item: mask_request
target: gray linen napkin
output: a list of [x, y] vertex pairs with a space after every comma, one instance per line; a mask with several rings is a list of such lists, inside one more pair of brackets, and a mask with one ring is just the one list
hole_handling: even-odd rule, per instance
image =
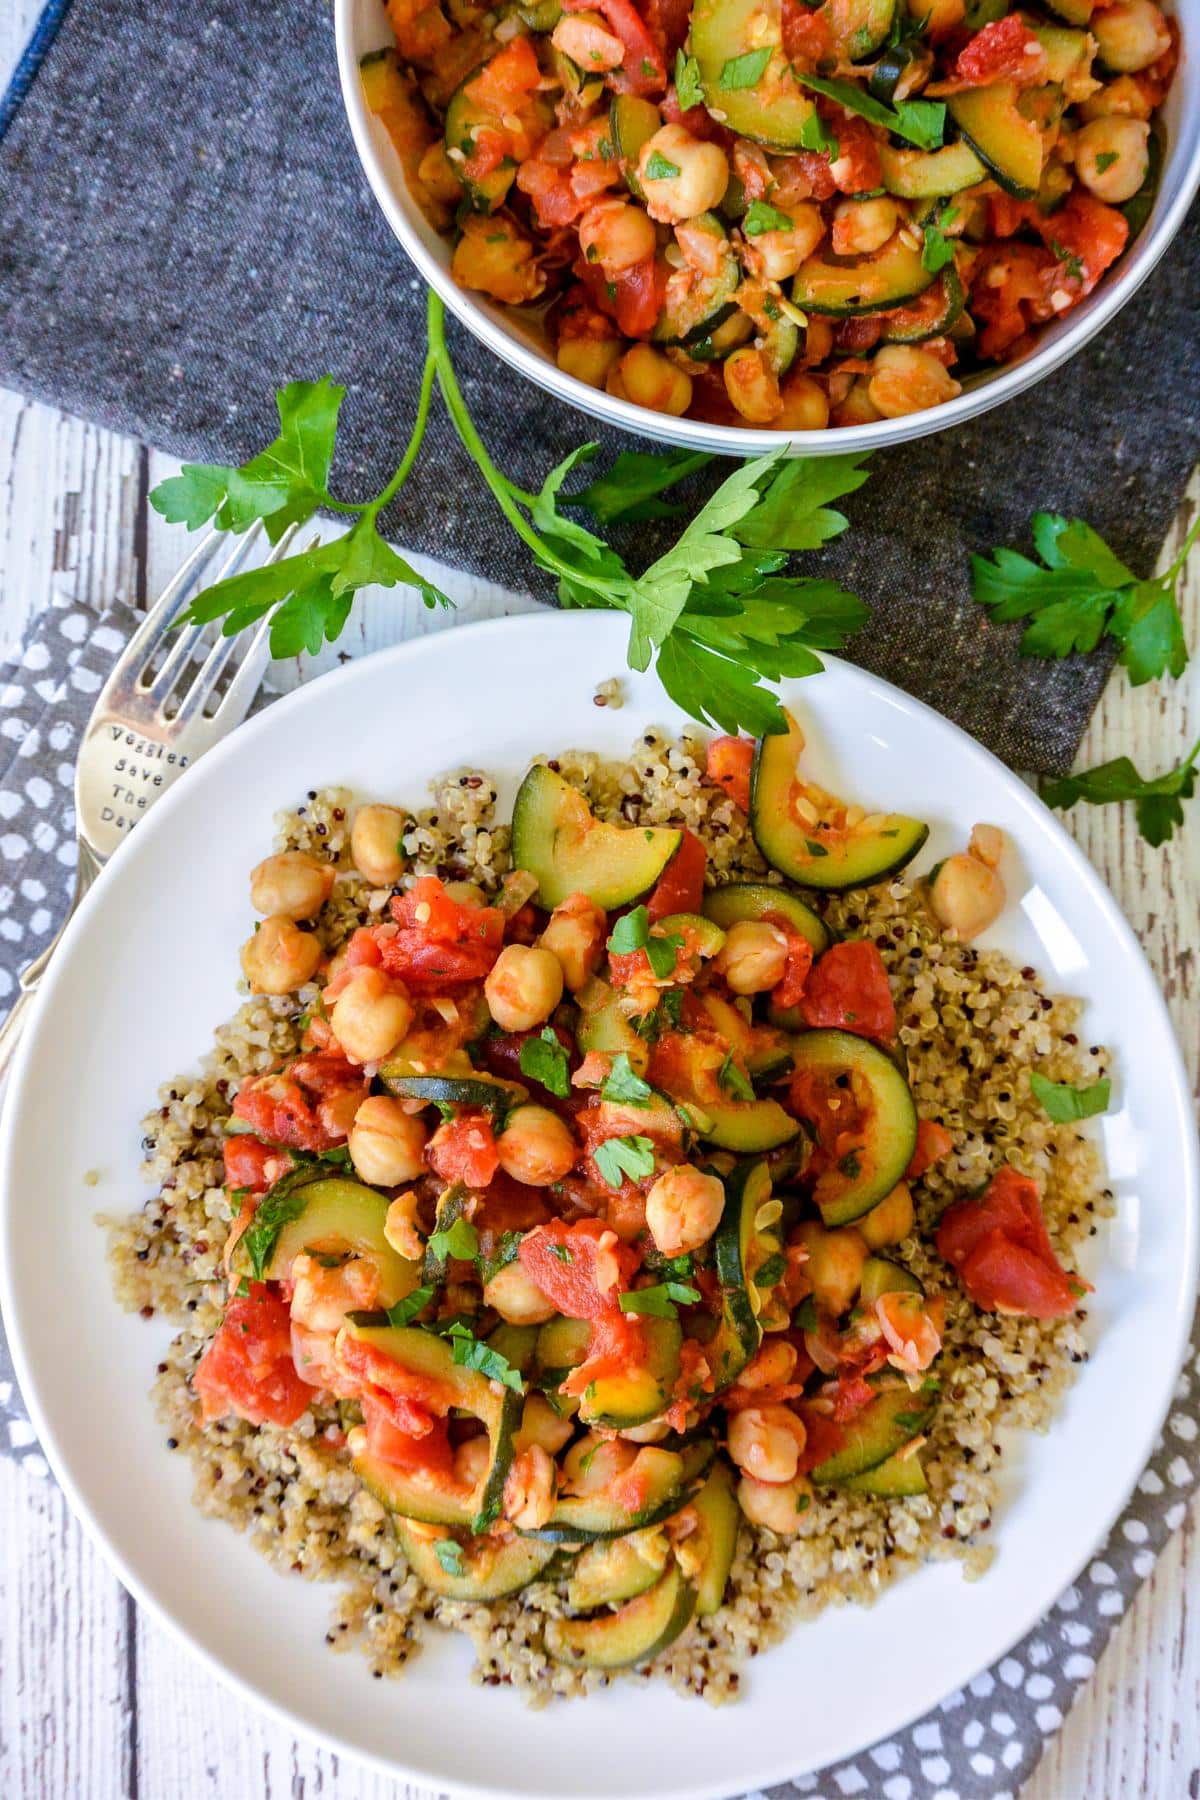
[[[0, 144], [0, 382], [190, 458], [239, 461], [273, 436], [272, 389], [285, 379], [331, 372], [349, 388], [335, 481], [342, 493], [377, 492], [407, 434], [424, 346], [423, 288], [389, 231], [360, 171], [340, 102], [328, 0], [213, 0], [206, 6], [138, 7], [117, 0], [73, 0], [59, 35]], [[1135, 568], [1148, 570], [1172, 520], [1200, 441], [1200, 213], [1196, 215], [1139, 295], [1093, 345], [1030, 394], [964, 428], [876, 457], [874, 478], [846, 506], [855, 528], [810, 566], [839, 576], [873, 606], [872, 623], [852, 647], [853, 658], [921, 696], [1019, 768], [1065, 772], [1111, 665], [1103, 653], [1054, 665], [1018, 657], [1018, 626], [992, 626], [968, 596], [967, 551], [1022, 542], [1038, 507], [1086, 517]], [[394, 541], [471, 568], [520, 591], [538, 580], [437, 407], [422, 460], [388, 526]], [[529, 386], [456, 328], [452, 346], [468, 404], [501, 468], [529, 489], [580, 440], [599, 436], [608, 452], [631, 444]], [[635, 558], [656, 549], [655, 527], [638, 527]]]
[[[1198, 1318], [1167, 1426], [1125, 1512], [1088, 1567], [1032, 1632], [998, 1663], [916, 1723], [849, 1761], [772, 1790], [768, 1800], [783, 1800], [795, 1793], [825, 1800], [1009, 1800], [1031, 1773], [1142, 1581], [1151, 1573], [1159, 1550], [1184, 1518], [1187, 1499], [1200, 1479], [1200, 1327]], [[70, 896], [74, 857], [72, 783], [75, 748], [105, 674], [136, 619], [130, 608], [117, 604], [99, 621], [58, 601], [42, 617], [24, 650], [0, 674], [0, 1011], [13, 992], [18, 971], [47, 942]], [[0, 1449], [22, 1459], [29, 1473], [49, 1473], [18, 1393], [0, 1330]]]

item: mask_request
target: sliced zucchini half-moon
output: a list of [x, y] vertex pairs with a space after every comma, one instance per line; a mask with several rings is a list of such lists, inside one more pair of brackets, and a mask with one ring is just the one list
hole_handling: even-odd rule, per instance
[[580, 890], [606, 911], [629, 904], [653, 887], [680, 845], [682, 833], [677, 829], [620, 826], [596, 819], [583, 794], [546, 765], [535, 764], [525, 777], [515, 799], [512, 818], [512, 857], [514, 865], [534, 875], [538, 881], [537, 903], [548, 911]]
[[[473, 1538], [462, 1544], [450, 1539], [458, 1554], [446, 1553], [443, 1547], [417, 1535], [404, 1519], [395, 1518], [393, 1526], [410, 1567], [426, 1587], [444, 1598], [468, 1602], [491, 1602], [517, 1593], [539, 1577], [556, 1554], [556, 1546], [516, 1537], [503, 1543], [491, 1537]], [[463, 1572], [453, 1573], [456, 1566]]]
[[791, 298], [801, 310], [839, 317], [852, 317], [888, 310], [912, 300], [932, 283], [935, 274], [924, 267], [920, 246], [914, 248], [898, 231], [881, 249], [870, 254], [842, 257], [829, 252], [817, 252], [806, 260], [793, 278]]
[[936, 1410], [937, 1383], [913, 1393], [904, 1385], [882, 1390], [873, 1401], [844, 1426], [842, 1447], [812, 1470], [812, 1480], [819, 1485], [834, 1485], [878, 1467], [914, 1438], [927, 1431]]
[[[916, 1147], [918, 1114], [907, 1082], [893, 1058], [867, 1039], [836, 1028], [807, 1031], [794, 1040], [793, 1053], [796, 1077], [810, 1076], [832, 1088], [846, 1089], [855, 1102], [862, 1122], [855, 1132], [857, 1143], [834, 1169], [824, 1171], [818, 1179], [815, 1195], [826, 1227], [846, 1225], [861, 1217], [886, 1197], [902, 1179]], [[804, 1094], [804, 1081], [793, 1085], [793, 1094]], [[817, 1134], [822, 1120], [808, 1121]]]
[[1033, 198], [1040, 184], [1044, 157], [1044, 140], [1037, 124], [1020, 110], [1018, 100], [1019, 91], [1012, 81], [1004, 81], [950, 96], [946, 101], [948, 113], [961, 135], [1002, 188], [1016, 198]]
[[691, 1621], [696, 1606], [696, 1591], [674, 1562], [651, 1589], [612, 1612], [585, 1619], [551, 1619], [546, 1632], [546, 1646], [557, 1660], [577, 1666], [607, 1671], [645, 1664], [675, 1641]]
[[817, 119], [816, 105], [797, 80], [782, 45], [782, 0], [696, 0], [691, 16], [690, 46], [699, 66], [707, 109], [733, 132], [770, 146], [787, 149], [801, 147]]

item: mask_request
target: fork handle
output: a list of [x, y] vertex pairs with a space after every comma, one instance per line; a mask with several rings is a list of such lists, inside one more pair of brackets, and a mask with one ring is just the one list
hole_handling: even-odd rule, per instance
[[5, 1078], [24, 1027], [28, 1021], [37, 989], [36, 981], [28, 986], [22, 986], [0, 1029], [0, 1082]]

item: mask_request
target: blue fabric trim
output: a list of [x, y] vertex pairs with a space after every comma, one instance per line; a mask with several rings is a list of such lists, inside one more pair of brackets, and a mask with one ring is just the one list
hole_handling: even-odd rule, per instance
[[33, 82], [44, 58], [50, 48], [71, 4], [71, 0], [48, 0], [8, 85], [0, 99], [0, 141], [4, 137]]

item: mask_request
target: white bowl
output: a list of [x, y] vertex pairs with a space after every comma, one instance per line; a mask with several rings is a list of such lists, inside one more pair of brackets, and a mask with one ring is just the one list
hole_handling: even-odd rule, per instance
[[1178, 0], [1173, 8], [1182, 26], [1182, 58], [1164, 110], [1167, 144], [1160, 187], [1151, 216], [1129, 254], [1091, 296], [1063, 319], [1043, 327], [1034, 352], [996, 373], [970, 378], [957, 399], [929, 411], [861, 426], [784, 433], [713, 424], [649, 411], [595, 389], [560, 371], [537, 320], [460, 288], [450, 275], [451, 244], [430, 226], [408, 191], [399, 159], [384, 126], [365, 107], [358, 70], [362, 55], [395, 43], [382, 0], [334, 0], [336, 44], [343, 97], [360, 160], [383, 213], [416, 267], [454, 315], [493, 352], [539, 386], [592, 417], [642, 436], [724, 456], [749, 457], [777, 450], [785, 439], [797, 456], [865, 452], [955, 427], [1029, 389], [1086, 344], [1138, 290], [1174, 237], [1200, 184], [1200, 59], [1192, 48], [1200, 39], [1200, 0]]
[[360, 660], [274, 704], [216, 748], [166, 795], [98, 879], [56, 952], [12, 1073], [0, 1141], [0, 1296], [20, 1381], [41, 1441], [68, 1498], [129, 1587], [226, 1681], [298, 1730], [437, 1791], [538, 1800], [703, 1800], [782, 1782], [897, 1731], [996, 1659], [1050, 1609], [1114, 1519], [1149, 1455], [1175, 1383], [1194, 1305], [1199, 1217], [1195, 1132], [1186, 1077], [1150, 968], [1098, 876], [1037, 797], [993, 757], [921, 703], [833, 657], [821, 677], [782, 685], [807, 734], [806, 765], [822, 785], [918, 814], [932, 826], [919, 870], [962, 843], [978, 817], [1005, 831], [1008, 908], [986, 940], [1086, 1002], [1086, 1039], [1113, 1047], [1111, 1110], [1087, 1129], [1101, 1138], [1116, 1212], [1100, 1224], [1083, 1271], [1096, 1285], [1084, 1330], [1091, 1353], [1049, 1434], [1006, 1434], [992, 1569], [971, 1583], [948, 1561], [925, 1566], [870, 1607], [833, 1607], [746, 1667], [740, 1704], [716, 1709], [633, 1680], [531, 1716], [511, 1689], [470, 1687], [466, 1641], [436, 1632], [399, 1682], [373, 1682], [361, 1656], [331, 1656], [323, 1643], [334, 1590], [276, 1572], [237, 1534], [189, 1505], [190, 1469], [168, 1452], [147, 1391], [172, 1329], [117, 1310], [94, 1212], [122, 1213], [141, 1202], [139, 1119], [161, 1080], [191, 1066], [236, 1002], [237, 951], [250, 919], [245, 877], [271, 835], [273, 810], [324, 782], [420, 806], [429, 776], [469, 761], [500, 776], [502, 817], [532, 754], [574, 744], [621, 756], [652, 722], [677, 730], [684, 721], [651, 674], [624, 677], [624, 708], [593, 708], [595, 680], [623, 667], [627, 622], [620, 614], [548, 611], [434, 634]]

